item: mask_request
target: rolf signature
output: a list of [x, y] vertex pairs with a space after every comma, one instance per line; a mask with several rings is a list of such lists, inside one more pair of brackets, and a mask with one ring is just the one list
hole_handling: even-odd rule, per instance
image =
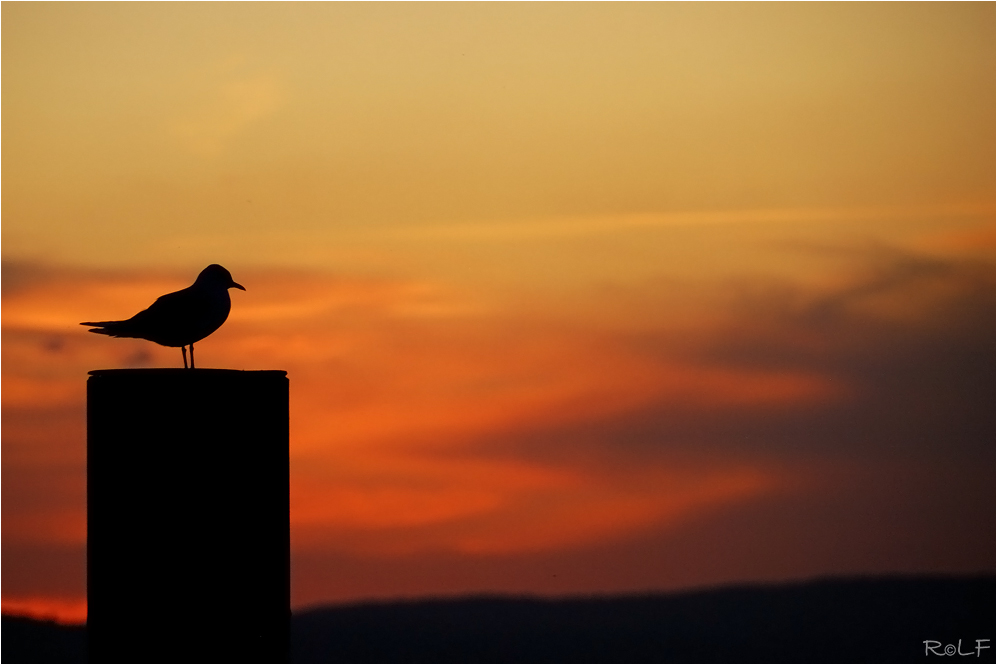
[[977, 639], [975, 649], [967, 652], [963, 652], [962, 647], [962, 640], [958, 639], [957, 644], [947, 644], [943, 646], [941, 642], [934, 640], [924, 640], [925, 650], [925, 656], [932, 654], [936, 656], [974, 656], [979, 657], [982, 650], [992, 648], [985, 643], [990, 643], [990, 639]]

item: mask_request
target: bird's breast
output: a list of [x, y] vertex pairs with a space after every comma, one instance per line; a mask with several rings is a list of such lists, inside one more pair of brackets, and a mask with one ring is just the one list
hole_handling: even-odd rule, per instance
[[226, 321], [231, 309], [231, 301], [227, 289], [204, 294], [201, 300], [199, 309], [190, 323], [192, 334], [196, 336], [190, 343], [200, 340], [214, 332]]
[[171, 295], [167, 301], [162, 299], [141, 315], [142, 337], [166, 346], [176, 347], [188, 345], [199, 341], [216, 331], [226, 320], [232, 306], [227, 290], [193, 288]]

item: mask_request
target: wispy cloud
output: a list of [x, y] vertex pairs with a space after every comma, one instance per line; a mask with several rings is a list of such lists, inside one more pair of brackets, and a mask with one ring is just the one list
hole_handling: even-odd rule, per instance
[[967, 205], [917, 206], [818, 207], [726, 210], [700, 210], [593, 216], [572, 216], [525, 219], [514, 221], [471, 222], [442, 225], [412, 225], [386, 232], [388, 237], [398, 239], [428, 239], [473, 242], [522, 241], [613, 234], [636, 230], [669, 227], [744, 224], [797, 224], [851, 222], [900, 222], [933, 217], [979, 218], [992, 215], [992, 206], [965, 204]]

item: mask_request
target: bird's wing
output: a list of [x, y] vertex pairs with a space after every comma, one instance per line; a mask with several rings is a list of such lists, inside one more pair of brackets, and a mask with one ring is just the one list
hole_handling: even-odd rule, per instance
[[175, 328], [188, 320], [199, 299], [194, 290], [189, 288], [161, 296], [149, 307], [134, 316], [126, 322], [144, 337], [157, 333], [170, 333]]
[[114, 337], [134, 337], [148, 339], [152, 336], [159, 337], [164, 332], [169, 333], [176, 325], [178, 320], [183, 320], [185, 315], [189, 310], [189, 288], [159, 297], [150, 307], [141, 311], [129, 319], [120, 321], [85, 322], [80, 325], [96, 326], [89, 331]]

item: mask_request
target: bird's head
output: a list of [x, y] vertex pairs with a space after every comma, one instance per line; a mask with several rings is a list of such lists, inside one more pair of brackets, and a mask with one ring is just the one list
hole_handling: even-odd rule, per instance
[[213, 264], [201, 271], [194, 284], [226, 289], [231, 288], [236, 288], [245, 291], [245, 287], [233, 281], [230, 272], [219, 264]]

